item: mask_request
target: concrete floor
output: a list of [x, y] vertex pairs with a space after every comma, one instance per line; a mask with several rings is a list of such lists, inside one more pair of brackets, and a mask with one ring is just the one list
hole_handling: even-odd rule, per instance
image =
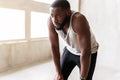
[[[43, 64], [38, 64], [31, 66], [22, 67], [17, 69], [16, 68], [11, 70], [9, 70], [0, 74], [0, 80], [54, 80], [55, 74], [55, 69], [54, 65], [52, 61], [48, 61], [50, 62], [41, 63]], [[75, 68], [69, 77], [69, 80], [79, 80], [79, 72], [77, 67], [75, 67]]]
[[[0, 80], [54, 80], [55, 73], [55, 69], [54, 65], [52, 61], [48, 62], [47, 62], [43, 64], [38, 64], [33, 66], [21, 68], [22, 69], [16, 69], [10, 70], [6, 72], [0, 74]], [[120, 72], [117, 70], [110, 68], [97, 65], [93, 78], [93, 80], [120, 80]], [[79, 74], [78, 69], [76, 66], [75, 68], [71, 74], [68, 80], [79, 80]]]
[[3, 73], [1, 73], [0, 78], [0, 80], [52, 80], [53, 78], [54, 73], [55, 75], [54, 67], [52, 62], [48, 62], [44, 64], [38, 64], [33, 66], [27, 67], [29, 68], [24, 67], [20, 69], [13, 69]]

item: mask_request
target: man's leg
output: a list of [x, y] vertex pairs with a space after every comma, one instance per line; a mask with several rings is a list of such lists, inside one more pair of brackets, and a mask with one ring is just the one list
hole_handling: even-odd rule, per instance
[[72, 60], [72, 55], [65, 47], [61, 60], [61, 68], [62, 74], [64, 78], [64, 80], [67, 80], [71, 72], [75, 66], [76, 65]]

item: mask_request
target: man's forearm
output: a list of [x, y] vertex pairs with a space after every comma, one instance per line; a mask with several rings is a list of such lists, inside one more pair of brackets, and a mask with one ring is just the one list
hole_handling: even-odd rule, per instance
[[60, 54], [53, 54], [53, 58], [56, 70], [56, 71], [59, 75], [61, 73], [60, 64]]
[[81, 70], [81, 77], [83, 78], [87, 78], [90, 66], [91, 59], [91, 55], [89, 54], [85, 55], [84, 55], [80, 57]]
[[60, 55], [59, 48], [56, 48], [52, 46], [53, 58], [56, 70], [56, 71], [58, 74], [61, 73], [60, 64]]

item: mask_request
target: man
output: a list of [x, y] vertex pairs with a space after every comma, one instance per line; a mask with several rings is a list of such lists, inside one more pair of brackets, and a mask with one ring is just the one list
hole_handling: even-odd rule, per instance
[[[78, 12], [75, 12], [70, 9], [70, 5], [68, 1], [66, 0], [56, 0], [51, 4], [50, 9], [50, 17], [48, 21], [49, 35], [51, 46], [53, 54], [53, 58], [56, 69], [57, 75], [55, 80], [67, 80], [71, 72], [76, 65], [79, 67], [80, 71], [80, 80], [92, 80], [92, 77], [93, 75], [96, 62], [97, 52], [98, 47], [98, 43], [96, 41], [94, 36], [91, 31], [88, 23], [84, 15]], [[64, 49], [62, 57], [60, 56], [59, 45], [59, 37], [57, 36], [61, 36], [61, 37], [65, 42], [66, 45]]]

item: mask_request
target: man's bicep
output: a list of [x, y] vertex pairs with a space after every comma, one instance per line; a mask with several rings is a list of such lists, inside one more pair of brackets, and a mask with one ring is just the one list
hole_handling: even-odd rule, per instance
[[52, 46], [56, 47], [59, 46], [58, 41], [58, 34], [57, 34], [51, 21], [48, 21], [48, 25], [49, 33], [49, 38]]
[[50, 41], [52, 45], [57, 46], [58, 44], [58, 36], [56, 32], [52, 30], [50, 30], [49, 35]]
[[83, 35], [83, 36], [78, 35], [77, 37], [79, 46], [81, 53], [87, 53], [85, 52], [89, 53], [91, 49], [91, 41], [90, 36]]

